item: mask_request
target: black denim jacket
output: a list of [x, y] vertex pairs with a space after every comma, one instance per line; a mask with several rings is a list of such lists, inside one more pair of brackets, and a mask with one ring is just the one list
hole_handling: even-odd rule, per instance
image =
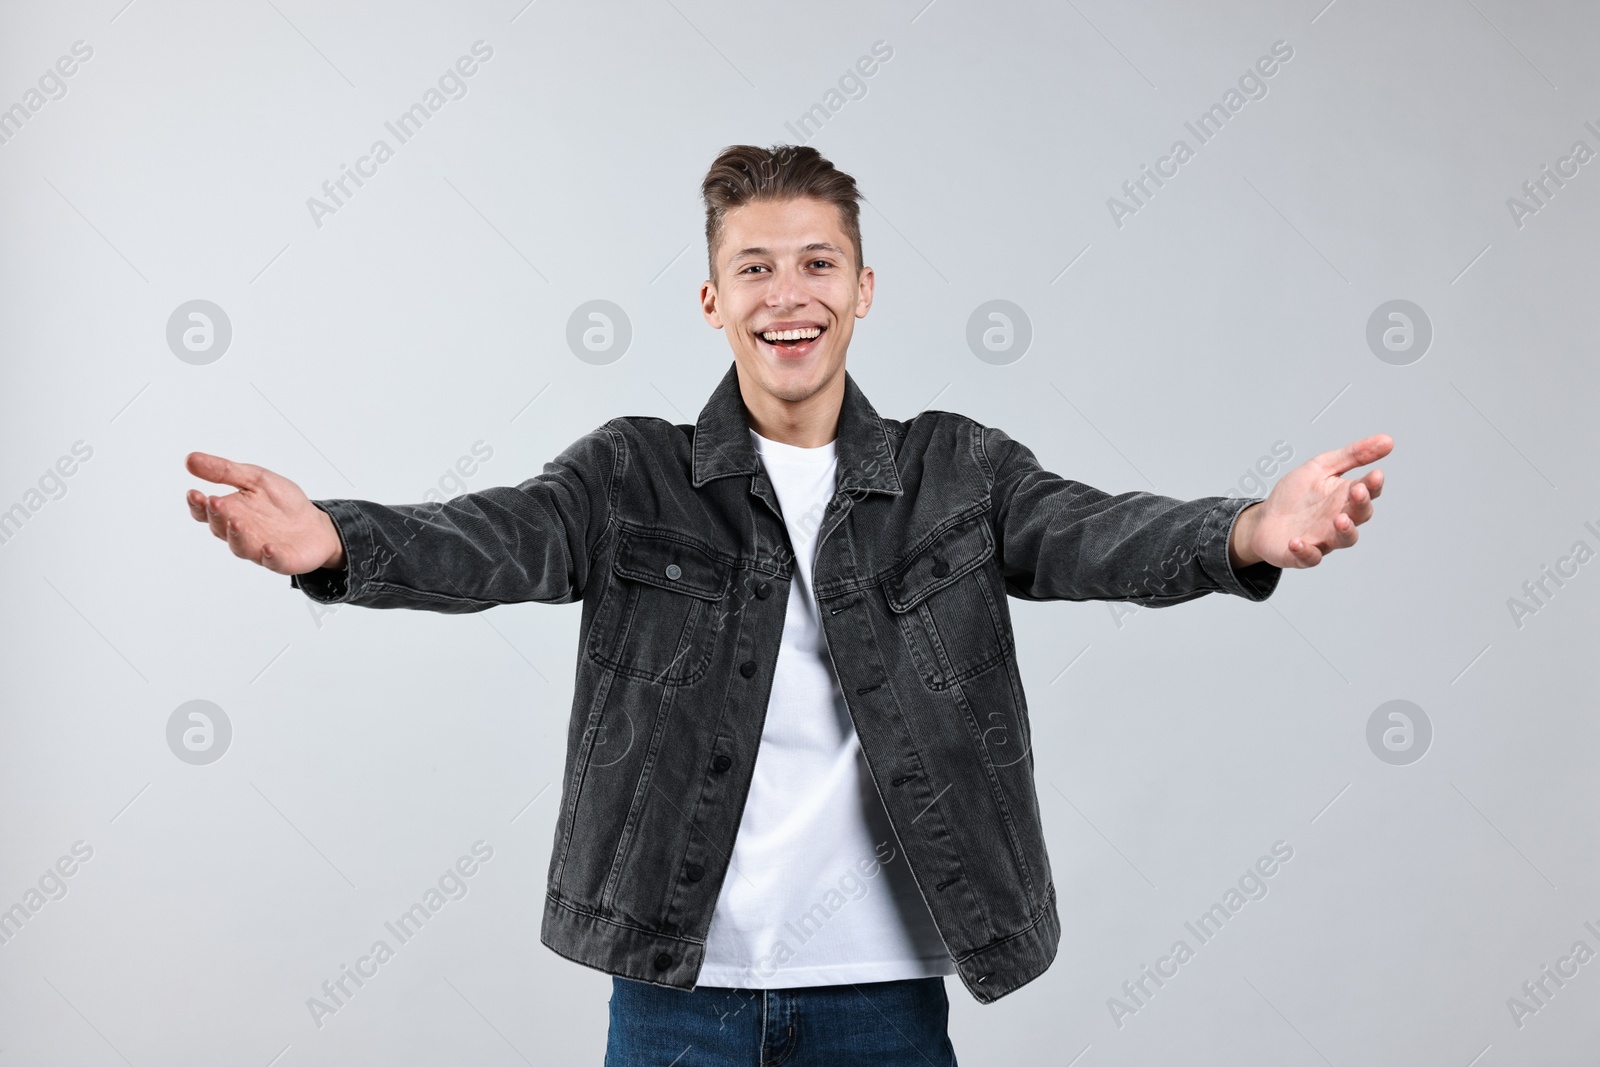
[[[540, 936], [556, 953], [608, 973], [685, 989], [694, 987], [755, 764], [795, 563], [776, 495], [753, 449], [735, 368], [731, 365], [692, 427], [645, 416], [616, 417], [570, 445], [535, 478], [430, 504], [396, 506], [341, 499], [315, 501], [338, 526], [347, 566], [293, 577], [290, 583], [320, 602], [465, 613], [513, 602], [582, 603], [576, 682]], [[848, 373], [836, 442], [839, 488], [820, 517], [813, 584], [830, 653], [866, 759], [905, 858], [964, 984], [979, 1002], [993, 1002], [1044, 972], [1058, 949], [1059, 921], [1035, 788], [1027, 712], [1007, 600], [1119, 600], [1164, 607], [1218, 591], [1261, 601], [1273, 592], [1282, 571], [1265, 563], [1234, 571], [1226, 549], [1233, 520], [1251, 500], [1215, 497], [1186, 501], [1140, 492], [1112, 495], [1042, 470], [1029, 448], [960, 414], [926, 410], [906, 422], [880, 418]]]

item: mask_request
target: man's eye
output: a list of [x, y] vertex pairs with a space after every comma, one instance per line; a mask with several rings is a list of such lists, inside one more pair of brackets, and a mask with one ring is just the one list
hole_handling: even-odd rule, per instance
[[820, 259], [818, 260], [814, 260], [811, 265], [814, 267], [820, 264], [824, 268], [833, 266], [830, 260]]
[[739, 272], [742, 273], [746, 273], [753, 270], [766, 269], [760, 265], [750, 265]]

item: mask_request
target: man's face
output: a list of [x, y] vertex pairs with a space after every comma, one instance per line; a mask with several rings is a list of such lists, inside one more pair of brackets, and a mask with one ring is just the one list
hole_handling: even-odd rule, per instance
[[865, 316], [871, 304], [874, 278], [871, 268], [855, 271], [855, 249], [843, 229], [836, 205], [807, 197], [793, 199], [753, 201], [726, 213], [721, 244], [717, 251], [718, 282], [704, 282], [701, 292], [703, 314], [709, 325], [726, 331], [745, 388], [753, 386], [786, 401], [802, 401], [828, 384], [843, 367], [855, 319]]

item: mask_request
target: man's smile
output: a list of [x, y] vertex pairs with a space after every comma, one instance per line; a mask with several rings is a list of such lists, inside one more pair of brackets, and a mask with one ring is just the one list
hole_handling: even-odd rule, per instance
[[762, 330], [754, 331], [762, 349], [782, 359], [801, 359], [813, 352], [826, 330], [826, 326], [812, 322], [775, 322]]

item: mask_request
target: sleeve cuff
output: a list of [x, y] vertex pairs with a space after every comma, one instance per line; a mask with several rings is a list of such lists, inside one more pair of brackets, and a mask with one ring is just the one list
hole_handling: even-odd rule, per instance
[[1259, 498], [1222, 498], [1207, 516], [1202, 536], [1201, 564], [1204, 570], [1217, 583], [1221, 591], [1253, 601], [1264, 601], [1275, 591], [1282, 574], [1282, 568], [1262, 561], [1236, 570], [1231, 563], [1228, 548], [1233, 528], [1240, 513], [1253, 504], [1261, 502]]
[[317, 602], [330, 604], [350, 601], [359, 596], [367, 579], [371, 577], [376, 562], [371, 528], [353, 500], [312, 500], [312, 504], [329, 515], [339, 535], [345, 558], [343, 568], [321, 568], [302, 574], [289, 576], [291, 587], [298, 589]]

